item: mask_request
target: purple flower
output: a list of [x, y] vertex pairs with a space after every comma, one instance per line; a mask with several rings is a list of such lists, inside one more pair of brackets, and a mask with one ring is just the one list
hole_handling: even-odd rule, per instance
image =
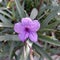
[[36, 42], [38, 40], [38, 36], [36, 32], [38, 31], [40, 27], [40, 22], [39, 24], [38, 20], [33, 20], [33, 21], [28, 17], [24, 18], [22, 18], [21, 22], [16, 23], [14, 26], [15, 33], [16, 31], [18, 34], [18, 36], [21, 42], [22, 40], [22, 42], [26, 41], [27, 37], [28, 38], [33, 42]]

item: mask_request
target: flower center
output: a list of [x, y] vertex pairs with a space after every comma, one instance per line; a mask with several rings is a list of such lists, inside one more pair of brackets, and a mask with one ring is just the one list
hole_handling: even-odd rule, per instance
[[29, 32], [29, 28], [26, 27], [25, 30], [27, 32]]

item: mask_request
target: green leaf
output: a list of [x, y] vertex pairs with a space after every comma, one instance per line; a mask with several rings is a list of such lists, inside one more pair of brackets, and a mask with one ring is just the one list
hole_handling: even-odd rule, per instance
[[4, 11], [0, 10], [0, 13], [12, 19], [12, 15], [11, 17], [9, 14]]
[[34, 43], [33, 46], [33, 47], [39, 55], [41, 55], [45, 57], [49, 60], [52, 60], [50, 56], [45, 52], [47, 51], [44, 51], [41, 47]]
[[39, 40], [52, 44], [58, 46], [60, 46], [60, 42], [56, 40], [51, 39], [49, 36], [45, 36], [41, 34], [39, 34]]
[[31, 19], [35, 19], [38, 13], [38, 10], [35, 8], [33, 8], [31, 12], [30, 17]]
[[[11, 43], [9, 43], [10, 47], [9, 52], [10, 50], [9, 54], [10, 52], [9, 57], [9, 59], [12, 60], [14, 55], [16, 59], [17, 60], [19, 60], [21, 54], [23, 50], [22, 48], [24, 45], [24, 43], [17, 41], [11, 41]], [[19, 54], [18, 55], [15, 53], [19, 50], [20, 50]], [[10, 42], [10, 41], [9, 40], [9, 42]]]
[[12, 15], [14, 14], [7, 8], [3, 7], [1, 7], [0, 10], [2, 11], [6, 11]]
[[[43, 4], [42, 7], [40, 9], [38, 14], [38, 16], [41, 16], [43, 14], [44, 15], [46, 11], [49, 9], [52, 9], [53, 8], [53, 6]], [[44, 13], [44, 14], [43, 13]], [[39, 18], [40, 18], [40, 17]]]
[[15, 0], [16, 6], [18, 11], [21, 18], [25, 17], [24, 9], [22, 7], [19, 0]]
[[45, 27], [51, 29], [56, 28], [56, 27], [60, 22], [60, 21], [55, 21], [54, 23], [50, 24], [47, 26]]
[[38, 15], [38, 16], [42, 16], [40, 15], [47, 9], [46, 5], [43, 5], [40, 9]]
[[7, 24], [11, 24], [11, 21], [6, 18], [2, 15], [0, 13], [0, 19], [3, 23]]
[[53, 55], [56, 55], [60, 53], [60, 49], [59, 49], [53, 48], [55, 49], [51, 49], [47, 50]]
[[11, 57], [13, 53], [14, 47], [14, 42], [13, 40], [10, 46], [10, 48], [9, 59], [9, 60], [13, 59]]
[[5, 41], [3, 40], [10, 41], [21, 41], [19, 40], [17, 35], [12, 35], [6, 34], [8, 35], [4, 35], [0, 36], [0, 41]]
[[40, 30], [39, 32], [42, 33], [40, 32], [44, 32], [51, 31], [49, 32], [58, 31], [52, 28], [48, 28], [50, 27], [41, 29]]
[[45, 19], [44, 21], [43, 19], [42, 26], [41, 24], [42, 28], [46, 27], [51, 20], [56, 16], [57, 16], [58, 7], [56, 8], [54, 8], [56, 9], [52, 11]]
[[12, 24], [0, 23], [0, 27], [13, 27], [13, 25]]

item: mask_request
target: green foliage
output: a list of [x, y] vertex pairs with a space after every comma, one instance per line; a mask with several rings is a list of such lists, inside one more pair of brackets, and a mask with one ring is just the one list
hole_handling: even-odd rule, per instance
[[[57, 29], [58, 25], [60, 25], [60, 16], [58, 16], [57, 12], [58, 13], [60, 9], [60, 7], [58, 3], [57, 2], [58, 6], [55, 5], [55, 7], [52, 3], [52, 0], [44, 0], [43, 3], [41, 1], [43, 0], [22, 0], [24, 1], [18, 0], [14, 0], [13, 2], [5, 0], [4, 1], [0, 3], [0, 59], [2, 60], [6, 58], [7, 56], [8, 58], [8, 60], [12, 60], [14, 56], [16, 60], [21, 60], [23, 56], [23, 46], [27, 45], [26, 44], [19, 41], [19, 40], [16, 33], [14, 32], [13, 28], [14, 24], [20, 20], [21, 18], [29, 16], [28, 17], [30, 16], [31, 19], [35, 19], [39, 20], [40, 24], [41, 22], [41, 27], [38, 32], [38, 36], [39, 34], [38, 39], [39, 39], [37, 43], [33, 43], [32, 47], [33, 51], [34, 51], [39, 55], [39, 59], [40, 58], [46, 57], [48, 60], [52, 60], [51, 55], [57, 54], [60, 53], [59, 48], [60, 50], [60, 41], [58, 37], [60, 37], [60, 30]], [[19, 54], [17, 56], [16, 51], [19, 50], [20, 50]], [[9, 8], [6, 7], [9, 5]], [[41, 2], [41, 6], [40, 4], [39, 2]], [[51, 48], [53, 45], [53, 49]], [[54, 35], [52, 33], [53, 31]], [[58, 31], [59, 33], [59, 34], [57, 33]], [[40, 46], [41, 44], [42, 46], [42, 47]], [[36, 54], [33, 55], [36, 56]], [[57, 18], [59, 17], [59, 19]], [[48, 48], [47, 46], [48, 44]], [[57, 47], [58, 45], [58, 49]], [[49, 54], [50, 52], [50, 56]], [[29, 56], [28, 57], [29, 59]]]

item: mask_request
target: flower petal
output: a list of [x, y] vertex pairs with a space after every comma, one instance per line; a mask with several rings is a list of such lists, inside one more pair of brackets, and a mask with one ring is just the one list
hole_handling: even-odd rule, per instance
[[28, 17], [24, 18], [22, 18], [22, 23], [25, 23], [33, 21]]
[[39, 24], [38, 20], [34, 20], [32, 25], [31, 28], [32, 31], [38, 31], [40, 27], [40, 22]]
[[24, 18], [22, 18], [22, 25], [26, 26], [30, 26], [33, 21], [28, 17]]
[[18, 24], [17, 22], [14, 26], [14, 31], [18, 33], [19, 33], [24, 30], [23, 29], [23, 28], [20, 22]]
[[23, 32], [18, 35], [20, 41], [24, 42], [28, 37], [29, 33], [25, 32]]
[[37, 42], [38, 38], [38, 36], [36, 32], [33, 32], [29, 34], [29, 39], [33, 42]]

